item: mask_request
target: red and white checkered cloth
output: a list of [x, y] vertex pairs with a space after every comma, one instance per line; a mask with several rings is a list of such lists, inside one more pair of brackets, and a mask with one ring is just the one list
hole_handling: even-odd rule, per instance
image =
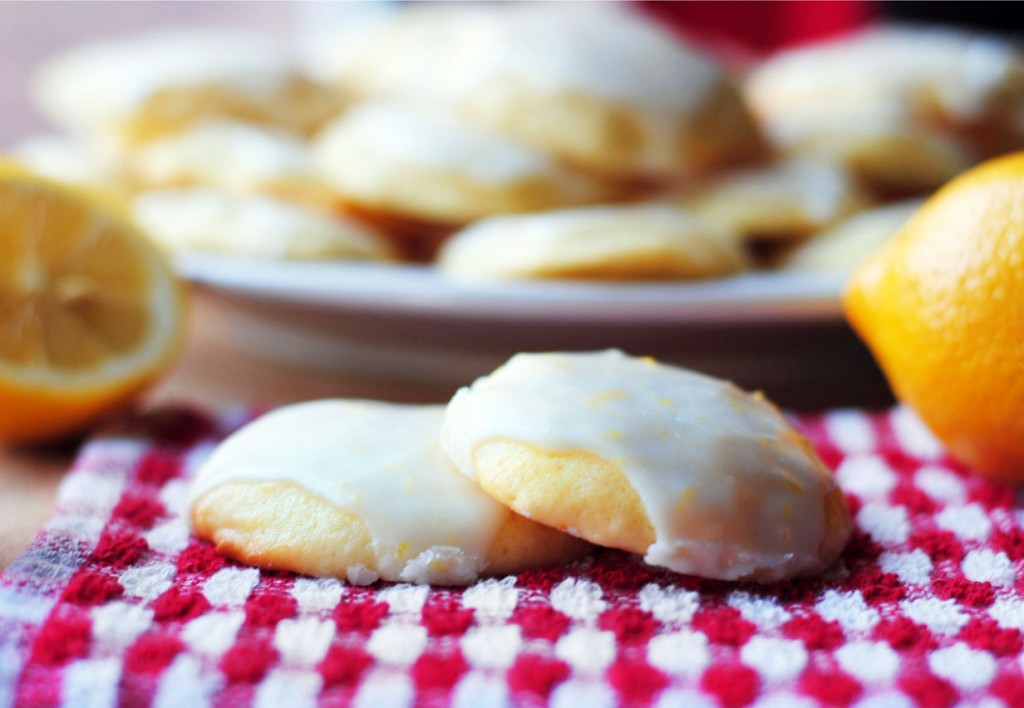
[[646, 566], [636, 557], [608, 550], [579, 565], [484, 581], [465, 589], [386, 584], [363, 587], [240, 566], [217, 556], [211, 545], [190, 537], [182, 513], [189, 476], [218, 438], [245, 416], [228, 416], [219, 422], [183, 409], [149, 417], [134, 430], [87, 444], [60, 491], [58, 513], [26, 553], [0, 577], [0, 705], [222, 705], [299, 706], [320, 704], [493, 706], [550, 704], [575, 708], [618, 704], [666, 706], [852, 704], [877, 706], [979, 704], [1024, 705], [1024, 509], [1013, 489], [973, 477], [944, 456], [940, 447], [904, 408], [874, 414], [847, 410], [796, 418], [847, 492], [857, 527], [839, 571], [827, 577], [764, 586], [705, 581]]

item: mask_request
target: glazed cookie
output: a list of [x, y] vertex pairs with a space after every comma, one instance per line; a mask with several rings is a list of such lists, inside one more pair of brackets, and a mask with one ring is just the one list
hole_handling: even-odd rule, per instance
[[871, 30], [776, 55], [750, 74], [746, 88], [755, 110], [770, 121], [784, 115], [825, 109], [837, 115], [849, 110], [857, 112], [864, 106], [897, 105], [922, 122], [957, 128], [981, 124], [997, 129], [1018, 114], [1024, 102], [1024, 55], [1009, 41], [959, 30], [916, 27], [893, 27]]
[[745, 88], [749, 100], [771, 137], [786, 147], [823, 148], [834, 154], [850, 154], [868, 176], [880, 174], [883, 186], [932, 188], [948, 179], [960, 153], [960, 168], [987, 154], [1004, 151], [1021, 143], [1021, 119], [1024, 109], [1024, 55], [1009, 42], [962, 31], [907, 27], [873, 30], [782, 53], [765, 62], [750, 74]]
[[324, 176], [342, 201], [376, 212], [435, 223], [460, 224], [494, 214], [531, 211], [608, 199], [612, 190], [596, 180], [564, 169], [548, 156], [508, 138], [440, 113], [418, 112], [392, 105], [367, 104], [356, 107], [326, 129], [315, 144], [316, 158]]
[[95, 154], [87, 147], [66, 136], [47, 134], [42, 134], [25, 139], [11, 147], [7, 153], [8, 157], [35, 173], [56, 181], [83, 186], [118, 190], [120, 186], [116, 169], [100, 156]]
[[837, 559], [850, 533], [851, 521], [840, 489], [811, 446], [763, 396], [747, 394], [722, 381], [614, 351], [592, 353], [519, 354], [490, 375], [459, 391], [449, 404], [441, 434], [441, 446], [458, 469], [516, 512], [599, 544], [644, 554], [647, 563], [710, 578], [768, 581], [821, 572]]
[[591, 207], [525, 215], [494, 217], [480, 221], [453, 235], [441, 249], [437, 262], [443, 272], [460, 278], [481, 279], [528, 279], [561, 278], [618, 280], [659, 279], [691, 279], [729, 275], [745, 269], [746, 261], [741, 241], [734, 233], [713, 223], [709, 223], [678, 207], [666, 205]]
[[503, 574], [577, 559], [590, 550], [587, 544], [510, 512], [457, 472], [441, 452], [437, 442], [444, 406], [408, 406], [356, 400], [323, 400], [284, 407], [249, 424], [223, 442], [199, 471], [190, 493], [191, 520], [197, 534], [216, 543], [219, 551], [249, 564], [322, 576], [337, 576], [360, 585], [378, 580], [455, 585], [469, 584], [482, 575]]
[[394, 258], [393, 249], [383, 237], [358, 222], [262, 195], [235, 195], [207, 188], [149, 191], [136, 196], [132, 204], [134, 218], [150, 237], [170, 252], [199, 251], [228, 254], [256, 258], [297, 260], [352, 259], [390, 260]]
[[976, 159], [970, 148], [961, 141], [929, 126], [917, 125], [902, 111], [891, 107], [863, 107], [838, 115], [829, 115], [827, 110], [820, 114], [785, 116], [766, 126], [771, 139], [783, 154], [814, 159], [833, 161], [843, 165], [863, 183], [882, 195], [908, 195], [924, 193], [938, 187], [970, 166]]
[[308, 144], [288, 132], [231, 121], [204, 121], [179, 133], [155, 140], [132, 151], [125, 159], [125, 171], [137, 189], [158, 189], [196, 187], [211, 187], [238, 194], [264, 193], [290, 200], [325, 206], [333, 201], [330, 192], [318, 174]]
[[364, 39], [346, 60], [339, 80], [355, 94], [453, 106], [465, 116], [580, 166], [619, 178], [659, 178], [699, 173], [723, 164], [747, 160], [762, 153], [761, 137], [738, 88], [716, 63], [634, 12], [603, 5], [580, 7], [547, 4], [477, 9], [473, 12], [408, 12], [387, 28]]
[[706, 218], [721, 224], [750, 240], [782, 240], [801, 239], [864, 207], [870, 201], [867, 195], [848, 171], [839, 164], [820, 160], [792, 160], [765, 167], [743, 171], [718, 180], [707, 187], [686, 195], [680, 203]]
[[74, 49], [48, 62], [38, 74], [35, 89], [39, 105], [50, 120], [75, 134], [90, 137], [118, 150], [178, 131], [202, 118], [225, 117], [307, 134], [340, 108], [336, 91], [320, 86], [299, 73], [268, 37], [250, 33], [192, 29], [172, 30], [99, 43]]
[[807, 272], [845, 274], [849, 273], [897, 233], [923, 203], [923, 200], [915, 199], [890, 204], [856, 214], [838, 223], [801, 245], [785, 258], [780, 267], [789, 270]]

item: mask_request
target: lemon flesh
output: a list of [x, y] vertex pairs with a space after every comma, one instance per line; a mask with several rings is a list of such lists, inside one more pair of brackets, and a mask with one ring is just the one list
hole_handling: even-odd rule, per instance
[[0, 164], [0, 439], [40, 439], [68, 431], [125, 400], [169, 362], [180, 346], [183, 318], [179, 284], [158, 251], [134, 227], [113, 210], [86, 195]]

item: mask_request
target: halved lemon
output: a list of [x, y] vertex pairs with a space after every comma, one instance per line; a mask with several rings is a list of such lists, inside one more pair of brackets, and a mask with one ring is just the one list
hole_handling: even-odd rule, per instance
[[38, 177], [15, 165], [0, 161], [0, 442], [40, 442], [77, 432], [108, 412], [127, 403], [172, 363], [183, 342], [184, 322], [182, 288], [161, 253], [115, 207], [100, 198]]

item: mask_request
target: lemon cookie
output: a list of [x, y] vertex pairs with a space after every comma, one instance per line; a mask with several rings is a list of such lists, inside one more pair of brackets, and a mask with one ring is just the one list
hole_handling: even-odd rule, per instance
[[566, 6], [556, 4], [482, 8], [472, 12], [409, 12], [384, 29], [363, 39], [345, 62], [339, 81], [356, 94], [454, 106], [465, 116], [579, 165], [618, 178], [671, 177], [690, 174], [760, 155], [763, 143], [737, 86], [715, 62], [636, 13], [604, 5]]
[[880, 174], [884, 186], [933, 188], [950, 177], [959, 151], [967, 164], [984, 155], [1021, 144], [1020, 119], [1024, 105], [1024, 55], [1009, 42], [957, 30], [900, 27], [872, 30], [775, 55], [751, 73], [746, 84], [747, 97], [771, 136], [785, 147], [824, 148], [854, 156], [867, 175]]
[[548, 156], [504, 136], [471, 125], [444, 113], [416, 112], [395, 105], [367, 104], [356, 107], [326, 129], [315, 144], [317, 160], [324, 176], [342, 201], [384, 214], [431, 222], [461, 224], [493, 214], [530, 211], [604, 200], [610, 195], [610, 189], [596, 180], [565, 169]]
[[317, 172], [308, 144], [294, 135], [283, 131], [232, 121], [203, 121], [181, 132], [155, 140], [139, 147], [124, 158], [124, 169], [133, 185], [139, 189], [158, 189], [207, 186], [238, 194], [264, 193], [295, 201], [327, 207], [332, 201], [331, 193]]
[[898, 232], [911, 216], [924, 202], [918, 198], [890, 204], [856, 214], [832, 226], [797, 248], [784, 259], [780, 266], [785, 269], [806, 272], [848, 274]]
[[680, 208], [667, 205], [589, 207], [525, 215], [494, 217], [480, 221], [453, 235], [441, 249], [436, 263], [443, 272], [460, 278], [481, 279], [530, 279], [553, 278], [602, 279], [691, 279], [729, 275], [744, 269], [746, 262], [741, 240], [730, 230], [705, 221]]
[[191, 520], [197, 534], [216, 543], [221, 552], [250, 564], [316, 575], [341, 577], [360, 584], [381, 580], [458, 585], [471, 583], [483, 574], [501, 574], [577, 559], [590, 548], [579, 540], [518, 516], [499, 504], [454, 469], [438, 447], [438, 435], [444, 413], [444, 406], [410, 406], [355, 400], [322, 400], [284, 407], [249, 424], [223, 442], [199, 471], [190, 493]]
[[307, 134], [339, 109], [338, 92], [322, 87], [300, 73], [269, 37], [239, 31], [178, 29], [96, 43], [73, 49], [47, 62], [36, 78], [35, 93], [40, 107], [51, 121], [77, 135], [84, 135], [118, 149], [178, 131], [201, 118], [227, 117]]
[[525, 516], [599, 544], [645, 554], [645, 561], [681, 572], [715, 578], [767, 581], [820, 572], [838, 558], [850, 531], [849, 513], [835, 480], [810, 445], [763, 396], [747, 394], [725, 382], [614, 351], [591, 353], [519, 354], [490, 375], [457, 392], [447, 408], [440, 443], [457, 468], [494, 497]]
[[394, 101], [421, 106], [451, 105], [464, 90], [465, 71], [459, 71], [455, 59], [473, 44], [473, 34], [481, 37], [495, 19], [495, 8], [473, 3], [462, 3], [457, 9], [438, 4], [417, 5], [414, 9], [389, 7], [373, 4], [359, 5], [375, 15], [356, 24], [346, 23], [334, 28], [321, 27], [314, 30], [304, 50], [304, 64], [311, 74], [360, 100], [379, 101]]
[[135, 220], [151, 238], [170, 252], [202, 251], [258, 258], [304, 260], [331, 259], [359, 259], [390, 260], [394, 258], [393, 249], [384, 238], [366, 226], [351, 219], [332, 215], [263, 195], [238, 195], [207, 188], [158, 190], [141, 193], [131, 202]]
[[834, 161], [843, 165], [863, 183], [881, 195], [912, 195], [931, 191], [967, 168], [977, 159], [965, 142], [929, 126], [916, 124], [902, 109], [890, 106], [865, 106], [833, 116], [827, 108], [820, 113], [782, 117], [767, 126], [768, 134], [783, 154]]
[[6, 156], [35, 173], [56, 181], [76, 185], [116, 190], [120, 188], [119, 171], [88, 147], [66, 136], [51, 134], [41, 134], [24, 139], [12, 146], [7, 152]]
[[747, 239], [789, 240], [804, 238], [869, 204], [869, 198], [846, 168], [837, 163], [821, 160], [789, 160], [765, 167], [738, 172], [684, 196], [679, 203], [706, 218], [722, 224]]
[[784, 52], [763, 63], [749, 76], [748, 94], [757, 112], [769, 118], [805, 110], [818, 111], [825, 107], [836, 113], [869, 105], [897, 105], [905, 107], [911, 115], [923, 121], [953, 127], [981, 124], [999, 128], [1009, 117], [1005, 112], [1019, 111], [1024, 100], [1024, 56], [1018, 48], [1004, 40], [960, 30], [913, 27], [892, 27], [870, 30], [815, 45]]

